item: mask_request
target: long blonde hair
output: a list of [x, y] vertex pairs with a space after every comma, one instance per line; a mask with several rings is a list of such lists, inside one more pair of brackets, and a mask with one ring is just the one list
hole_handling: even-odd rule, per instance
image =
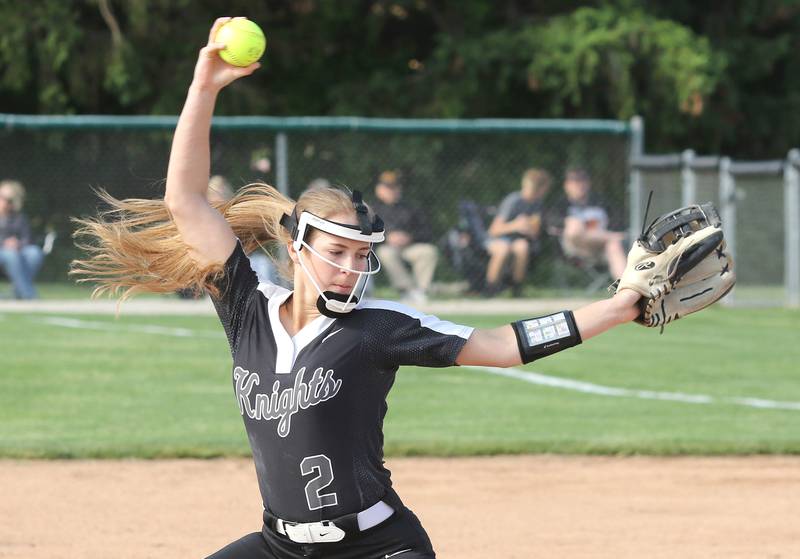
[[[103, 190], [97, 193], [110, 208], [93, 217], [73, 220], [80, 226], [75, 233], [76, 245], [88, 254], [88, 258], [73, 261], [70, 274], [80, 276], [77, 281], [97, 284], [92, 296], [106, 293], [124, 300], [139, 292], [171, 293], [181, 289], [190, 289], [196, 292], [205, 290], [214, 296], [219, 294], [215, 284], [223, 270], [222, 264], [200, 267], [190, 255], [190, 247], [184, 243], [163, 199], [116, 199]], [[227, 202], [210, 202], [224, 217], [241, 243], [246, 254], [278, 246], [285, 247], [291, 236], [280, 224], [281, 217], [292, 212], [308, 211], [324, 218], [343, 213], [355, 214], [350, 192], [345, 189], [326, 187], [309, 189], [302, 194], [296, 204], [273, 187], [262, 183], [254, 183], [242, 188]]]

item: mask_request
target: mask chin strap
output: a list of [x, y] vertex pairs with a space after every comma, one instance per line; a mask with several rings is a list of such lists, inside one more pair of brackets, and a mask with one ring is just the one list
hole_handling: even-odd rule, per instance
[[323, 291], [314, 275], [304, 261], [303, 252], [298, 252], [298, 262], [306, 275], [312, 283], [319, 294], [316, 305], [321, 314], [334, 318], [350, 312], [355, 309], [362, 298], [367, 286], [369, 277], [380, 271], [380, 262], [371, 249], [368, 258], [368, 266], [366, 271], [360, 271], [344, 267], [326, 258], [320, 254], [303, 240], [302, 246], [323, 261], [332, 266], [359, 275], [352, 291], [348, 294], [338, 293], [331, 291]]
[[[353, 191], [352, 197], [358, 225], [343, 224], [321, 218], [304, 210], [298, 218], [295, 208], [291, 215], [285, 214], [281, 219], [280, 224], [290, 232], [294, 248], [297, 252], [300, 266], [319, 294], [316, 307], [322, 315], [334, 318], [348, 313], [355, 309], [361, 300], [366, 290], [369, 278], [380, 270], [380, 262], [372, 250], [373, 244], [384, 241], [384, 223], [377, 215], [370, 223], [366, 206], [359, 191]], [[370, 251], [367, 260], [367, 271], [361, 271], [344, 267], [322, 256], [305, 241], [310, 227], [341, 237], [369, 243]], [[358, 275], [358, 278], [350, 294], [345, 294], [322, 290], [316, 278], [304, 261], [301, 253], [304, 248], [331, 266]], [[360, 284], [360, 293], [356, 294]]]

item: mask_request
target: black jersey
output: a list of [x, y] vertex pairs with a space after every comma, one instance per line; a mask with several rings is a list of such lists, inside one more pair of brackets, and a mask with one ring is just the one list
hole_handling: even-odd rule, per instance
[[400, 365], [451, 366], [473, 329], [427, 316], [395, 302], [364, 300], [354, 311], [336, 319], [320, 315], [291, 338], [279, 320], [279, 306], [291, 296], [291, 291], [270, 283], [259, 282], [238, 242], [218, 283], [222, 295], [213, 301], [229, 339], [233, 360], [233, 387], [251, 445], [264, 506], [279, 517], [298, 522], [311, 522], [364, 510], [383, 498], [391, 487], [390, 472], [383, 466], [383, 441], [382, 422], [387, 410], [386, 397]]

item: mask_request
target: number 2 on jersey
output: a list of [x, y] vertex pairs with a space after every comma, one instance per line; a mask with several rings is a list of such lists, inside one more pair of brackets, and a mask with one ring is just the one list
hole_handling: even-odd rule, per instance
[[333, 482], [334, 477], [332, 469], [332, 464], [329, 458], [323, 454], [305, 457], [300, 464], [301, 472], [303, 476], [311, 475], [315, 473], [318, 474], [308, 482], [305, 487], [305, 492], [309, 510], [315, 510], [329, 506], [333, 506], [338, 503], [337, 494], [333, 492], [321, 494], [321, 491]]

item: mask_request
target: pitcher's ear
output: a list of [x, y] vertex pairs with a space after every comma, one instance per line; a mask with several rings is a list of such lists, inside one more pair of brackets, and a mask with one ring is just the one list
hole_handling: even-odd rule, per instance
[[286, 245], [287, 251], [290, 258], [294, 264], [299, 264], [298, 259], [298, 253], [295, 249], [292, 241], [288, 241]]

